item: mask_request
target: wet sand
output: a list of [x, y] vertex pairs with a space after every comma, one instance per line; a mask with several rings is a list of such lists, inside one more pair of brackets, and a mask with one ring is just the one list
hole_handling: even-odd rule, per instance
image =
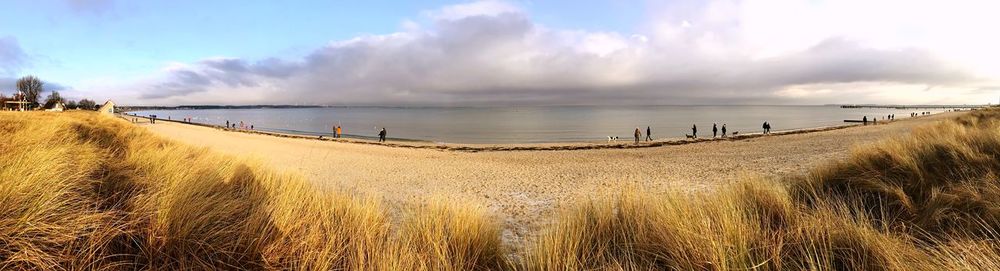
[[[215, 128], [167, 122], [137, 124], [167, 138], [241, 157], [253, 157], [273, 167], [298, 173], [320, 185], [329, 185], [352, 193], [374, 195], [382, 198], [394, 209], [438, 196], [481, 203], [490, 208], [505, 224], [505, 239], [517, 242], [552, 220], [560, 205], [573, 203], [626, 186], [657, 193], [673, 190], [693, 191], [710, 189], [716, 185], [732, 181], [747, 173], [780, 178], [800, 175], [816, 165], [846, 157], [852, 145], [872, 143], [887, 137], [905, 135], [914, 127], [957, 115], [962, 113], [943, 113], [911, 119], [904, 119], [872, 126], [857, 126], [809, 132], [798, 132], [780, 135], [752, 136], [736, 140], [710, 140], [689, 144], [676, 144], [660, 141], [659, 146], [639, 148], [624, 148], [595, 143], [551, 144], [526, 146], [543, 150], [503, 150], [512, 146], [487, 146], [473, 151], [406, 143], [404, 147], [373, 144], [369, 142], [339, 142], [228, 131]], [[600, 146], [583, 148], [571, 148], [566, 146]]]

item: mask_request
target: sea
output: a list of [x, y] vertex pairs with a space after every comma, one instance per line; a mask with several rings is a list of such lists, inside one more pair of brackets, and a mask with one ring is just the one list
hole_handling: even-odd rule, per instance
[[648, 126], [654, 139], [681, 138], [692, 133], [692, 126], [696, 126], [699, 137], [712, 136], [712, 125], [726, 125], [728, 132], [760, 133], [764, 122], [770, 123], [773, 131], [845, 125], [844, 120], [877, 119], [882, 122], [889, 114], [894, 114], [897, 120], [908, 118], [912, 112], [942, 112], [946, 109], [845, 108], [835, 105], [798, 106], [702, 105], [682, 106], [671, 105], [667, 106], [525, 106], [503, 107], [409, 107], [353, 106], [310, 108], [297, 108], [158, 110], [128, 112], [142, 116], [155, 115], [159, 118], [177, 120], [190, 117], [193, 122], [222, 126], [227, 122], [254, 126], [256, 130], [307, 135], [332, 135], [332, 127], [340, 125], [348, 138], [376, 138], [380, 129], [385, 128], [390, 139], [450, 143], [501, 144], [568, 142], [591, 142], [606, 141], [610, 135], [626, 141], [632, 140], [634, 130], [639, 127], [644, 137]]

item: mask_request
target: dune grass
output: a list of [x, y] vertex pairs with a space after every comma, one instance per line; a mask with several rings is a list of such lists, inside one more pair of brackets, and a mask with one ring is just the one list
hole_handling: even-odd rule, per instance
[[373, 270], [465, 270], [473, 268], [502, 268], [507, 266], [506, 250], [499, 241], [500, 230], [484, 212], [446, 204], [429, 205], [412, 214], [405, 230], [393, 231], [387, 213], [376, 200], [350, 197], [331, 191], [320, 190], [296, 176], [263, 169], [259, 165], [160, 139], [124, 121], [87, 112], [47, 113], [20, 113], [2, 112], [0, 116], [0, 259], [0, 269], [224, 269]]
[[437, 199], [409, 209], [401, 219], [392, 219], [378, 200], [321, 189], [295, 175], [267, 169], [258, 164], [161, 139], [124, 121], [87, 112], [41, 113], [0, 112], [0, 268], [53, 270], [192, 269], [396, 270], [665, 270], [912, 270], [1000, 270], [1000, 247], [995, 233], [1000, 222], [1000, 112], [989, 109], [915, 130], [913, 134], [855, 148], [850, 158], [815, 169], [808, 175], [779, 182], [749, 175], [712, 193], [652, 195], [631, 189], [568, 207], [524, 247], [510, 248], [502, 242], [500, 222], [477, 204]]

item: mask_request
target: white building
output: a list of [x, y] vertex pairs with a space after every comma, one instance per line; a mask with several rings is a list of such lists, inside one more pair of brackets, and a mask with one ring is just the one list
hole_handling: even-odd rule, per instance
[[61, 102], [57, 102], [52, 108], [48, 109], [46, 109], [46, 111], [57, 112], [61, 112], [65, 110], [65, 105]]
[[111, 100], [107, 100], [98, 110], [99, 114], [113, 115], [115, 112], [115, 108], [114, 110], [115, 104]]

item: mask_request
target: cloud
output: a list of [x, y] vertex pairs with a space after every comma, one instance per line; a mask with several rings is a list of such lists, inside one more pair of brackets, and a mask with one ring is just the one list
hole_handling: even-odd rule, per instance
[[922, 90], [930, 86], [943, 86], [932, 91], [970, 91], [986, 80], [964, 67], [945, 60], [934, 51], [914, 46], [878, 46], [832, 31], [821, 38], [792, 42], [771, 48], [761, 48], [759, 37], [748, 37], [747, 23], [756, 24], [758, 19], [742, 17], [746, 8], [729, 1], [714, 1], [704, 5], [693, 5], [653, 23], [648, 33], [630, 34], [576, 30], [549, 29], [532, 21], [520, 8], [505, 2], [487, 1], [447, 7], [427, 13], [430, 23], [391, 34], [365, 36], [334, 42], [296, 60], [268, 59], [256, 61], [234, 58], [212, 58], [167, 69], [163, 75], [129, 88], [141, 90], [137, 100], [150, 103], [296, 103], [319, 104], [634, 104], [852, 102], [888, 98], [865, 92], [904, 93], [911, 88]]
[[434, 19], [441, 20], [456, 20], [476, 16], [494, 16], [507, 13], [522, 13], [521, 8], [508, 2], [491, 0], [481, 1], [447, 6], [437, 10], [426, 12], [426, 15]]
[[0, 40], [0, 76], [12, 76], [18, 72], [23, 67], [27, 64], [28, 57], [22, 49], [16, 39], [12, 37], [2, 37]]

